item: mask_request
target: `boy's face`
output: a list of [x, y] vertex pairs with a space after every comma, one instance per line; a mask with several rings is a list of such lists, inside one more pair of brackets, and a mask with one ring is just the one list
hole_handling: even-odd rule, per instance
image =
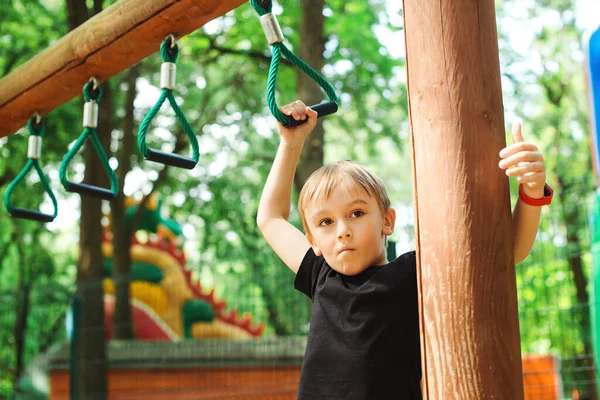
[[311, 204], [306, 211], [306, 220], [309, 230], [307, 237], [313, 249], [317, 255], [323, 255], [328, 264], [336, 271], [349, 276], [358, 274], [371, 266], [387, 264], [385, 244], [385, 237], [393, 232], [395, 221], [395, 212], [392, 208], [383, 215], [376, 199], [368, 194], [363, 188], [355, 184], [349, 185], [339, 185], [333, 190], [328, 198], [317, 201]]

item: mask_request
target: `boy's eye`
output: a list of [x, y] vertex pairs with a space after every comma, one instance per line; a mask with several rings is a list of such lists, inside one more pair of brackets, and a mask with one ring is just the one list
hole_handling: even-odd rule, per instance
[[365, 213], [363, 211], [359, 210], [356, 210], [352, 212], [351, 217], [353, 218], [357, 218], [363, 216]]
[[325, 218], [327, 219], [324, 219], [319, 222], [319, 226], [325, 226], [330, 225], [333, 221], [331, 219]]

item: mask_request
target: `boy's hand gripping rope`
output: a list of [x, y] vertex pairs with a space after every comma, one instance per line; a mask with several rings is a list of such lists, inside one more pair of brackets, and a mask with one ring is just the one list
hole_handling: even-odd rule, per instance
[[[98, 103], [101, 99], [102, 91], [97, 85], [97, 81], [93, 78], [84, 86], [83, 93], [85, 101], [83, 116], [83, 122], [84, 130], [74, 145], [67, 153], [63, 159], [59, 169], [59, 178], [64, 188], [68, 191], [100, 198], [106, 200], [112, 200], [118, 195], [118, 181], [115, 173], [110, 166], [108, 158], [100, 142], [96, 131], [98, 120]], [[110, 190], [86, 184], [69, 182], [67, 179], [67, 168], [89, 136], [95, 150], [99, 157], [102, 165], [108, 176], [110, 181]]]
[[[9, 185], [4, 195], [4, 204], [10, 216], [12, 217], [28, 219], [43, 222], [52, 222], [57, 215], [57, 201], [50, 187], [48, 180], [44, 174], [38, 161], [41, 155], [42, 137], [45, 127], [38, 114], [30, 119], [27, 125], [30, 135], [28, 145], [28, 160], [25, 166], [13, 181]], [[36, 170], [45, 191], [50, 197], [53, 203], [54, 211], [52, 215], [39, 212], [39, 211], [14, 207], [11, 200], [12, 195], [17, 186], [25, 177], [28, 174], [32, 167]]]
[[[194, 132], [176, 101], [172, 92], [175, 86], [176, 66], [176, 62], [178, 54], [178, 47], [175, 42], [173, 35], [169, 35], [161, 44], [160, 51], [163, 62], [161, 69], [161, 86], [162, 92], [157, 102], [148, 113], [141, 124], [138, 135], [138, 144], [140, 151], [146, 160], [158, 162], [167, 165], [188, 169], [193, 169], [199, 160], [199, 151], [198, 142]], [[189, 139], [192, 149], [192, 158], [175, 154], [147, 148], [146, 135], [150, 124], [164, 102], [167, 98], [174, 111], [177, 119], [181, 124]]]
[[268, 79], [267, 90], [267, 102], [273, 116], [281, 123], [285, 126], [295, 126], [304, 123], [307, 119], [299, 121], [282, 113], [277, 105], [275, 95], [277, 76], [281, 58], [281, 54], [317, 83], [327, 94], [330, 101], [312, 106], [310, 107], [318, 113], [318, 117], [325, 116], [336, 112], [338, 108], [338, 99], [334, 89], [320, 74], [298, 57], [283, 44], [284, 38], [276, 18], [271, 12], [272, 8], [272, 0], [249, 0], [252, 6], [260, 16], [260, 21], [268, 41], [272, 48], [272, 57]]

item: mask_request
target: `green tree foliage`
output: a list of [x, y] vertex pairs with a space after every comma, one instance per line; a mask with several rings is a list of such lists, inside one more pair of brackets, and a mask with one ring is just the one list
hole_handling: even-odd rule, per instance
[[[545, 156], [548, 173], [547, 181], [556, 190], [554, 204], [545, 210], [537, 241], [530, 257], [517, 267], [522, 348], [524, 353], [554, 353], [560, 357], [564, 392], [569, 398], [576, 390], [583, 396], [594, 397], [595, 381], [589, 314], [591, 265], [588, 220], [594, 186], [594, 176], [590, 159], [588, 113], [583, 72], [582, 31], [576, 20], [576, 2], [567, 0], [545, 0], [532, 5], [522, 5], [515, 11], [515, 4], [507, 1], [501, 3], [499, 14], [515, 28], [527, 23], [537, 28], [521, 33], [521, 42], [514, 48], [510, 47], [512, 31], [505, 30], [501, 43], [504, 72], [505, 104], [509, 104], [510, 115], [516, 115], [523, 120], [527, 137], [533, 137]], [[516, 182], [513, 182], [513, 194], [517, 191]], [[514, 21], [514, 14], [520, 15], [520, 20]]]

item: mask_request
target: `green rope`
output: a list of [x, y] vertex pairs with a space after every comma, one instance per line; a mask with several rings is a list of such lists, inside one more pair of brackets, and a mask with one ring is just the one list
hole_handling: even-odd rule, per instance
[[[53, 204], [54, 210], [52, 216], [53, 220], [57, 216], [58, 208], [56, 198], [44, 173], [37, 159], [33, 158], [29, 158], [26, 164], [14, 180], [9, 185], [4, 195], [4, 204], [9, 214], [12, 214], [14, 209], [11, 198], [14, 191], [18, 185], [22, 182], [26, 175], [30, 172], [31, 168], [35, 169], [39, 177], [44, 190], [49, 196]], [[30, 119], [27, 125], [30, 135], [42, 137], [45, 127], [43, 121], [38, 124], [34, 124], [35, 117]]]
[[[252, 6], [257, 12], [260, 16], [272, 12], [272, 1], [268, 1], [250, 0], [250, 2]], [[261, 3], [265, 3], [266, 8], [265, 9]]]
[[[192, 127], [187, 120], [181, 109], [177, 103], [171, 89], [163, 88], [160, 96], [157, 102], [147, 114], [141, 124], [138, 135], [138, 144], [140, 151], [144, 157], [148, 157], [148, 148], [146, 142], [146, 137], [148, 129], [152, 121], [160, 109], [165, 100], [167, 99], [175, 113], [177, 120], [179, 121], [188, 137], [192, 148], [192, 158], [197, 163], [199, 159], [199, 148], [197, 139]], [[178, 56], [178, 45], [171, 46], [171, 36], [163, 41], [160, 48], [160, 52], [163, 62], [168, 62], [175, 63]]]
[[[275, 95], [277, 76], [282, 55], [318, 84], [326, 93], [330, 101], [338, 103], [338, 98], [333, 87], [327, 81], [324, 77], [297, 56], [282, 43], [272, 44], [272, 57], [267, 85], [267, 102], [272, 115], [281, 123], [286, 127], [289, 123], [288, 117], [281, 112], [277, 104]], [[250, 0], [252, 6], [260, 16], [271, 12], [272, 8], [272, 1], [268, 1]], [[261, 5], [265, 4], [266, 8]]]
[[[119, 188], [117, 176], [110, 166], [108, 157], [105, 152], [103, 147], [97, 135], [96, 128], [85, 127], [82, 133], [73, 146], [64, 156], [59, 169], [59, 175], [60, 181], [65, 190], [69, 190], [69, 182], [67, 178], [67, 170], [69, 165], [85, 142], [89, 138], [99, 158], [101, 163], [109, 178], [111, 191], [116, 198]], [[101, 87], [93, 88], [93, 82], [88, 82], [84, 87], [83, 92], [84, 100], [87, 102], [94, 100], [97, 104], [100, 100], [102, 95]]]

